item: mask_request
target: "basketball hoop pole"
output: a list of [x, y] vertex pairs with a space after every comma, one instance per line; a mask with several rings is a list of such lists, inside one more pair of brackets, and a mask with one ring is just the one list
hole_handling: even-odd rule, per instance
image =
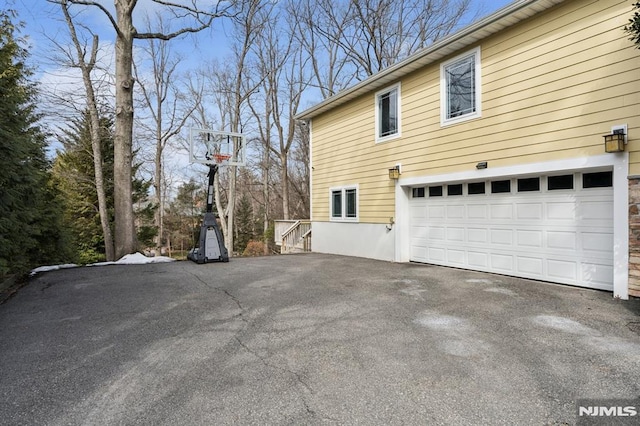
[[218, 164], [209, 164], [208, 183], [208, 189], [207, 198], [206, 213], [213, 213], [214, 193], [214, 179], [218, 169]]
[[213, 164], [209, 164], [206, 210], [200, 230], [198, 242], [198, 246], [189, 251], [187, 258], [199, 264], [211, 262], [229, 262], [229, 257], [228, 252], [224, 244], [223, 236], [217, 222], [216, 216], [213, 212], [213, 207], [215, 199], [214, 180], [219, 167], [218, 164]]

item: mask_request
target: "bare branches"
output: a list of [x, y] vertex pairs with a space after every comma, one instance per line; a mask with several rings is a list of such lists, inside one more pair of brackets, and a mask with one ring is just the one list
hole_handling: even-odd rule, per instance
[[46, 0], [52, 3], [59, 4], [64, 7], [68, 7], [68, 3], [80, 5], [91, 6], [99, 8], [105, 15], [110, 22], [116, 32], [119, 32], [119, 27], [115, 18], [105, 6], [100, 3], [96, 1], [86, 0]]
[[153, 2], [167, 7], [174, 16], [181, 18], [192, 18], [198, 25], [181, 28], [181, 29], [168, 33], [160, 32], [155, 32], [135, 33], [134, 37], [138, 39], [152, 39], [169, 40], [185, 34], [196, 33], [210, 27], [214, 20], [218, 18], [231, 16], [230, 12], [232, 7], [232, 2], [226, 3], [225, 7], [219, 8], [223, 2], [217, 2], [211, 11], [205, 10], [198, 8], [195, 0], [192, 0], [191, 6], [164, 0], [152, 0]]

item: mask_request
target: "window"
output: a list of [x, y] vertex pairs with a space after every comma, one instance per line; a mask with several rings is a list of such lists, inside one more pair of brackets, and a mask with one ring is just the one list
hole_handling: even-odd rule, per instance
[[420, 187], [416, 188], [412, 188], [412, 197], [415, 198], [424, 198], [425, 196], [425, 188], [423, 187]]
[[590, 188], [609, 187], [613, 187], [613, 175], [611, 170], [606, 172], [585, 173], [582, 175], [583, 179], [583, 188]]
[[446, 62], [441, 65], [441, 124], [446, 125], [474, 118], [479, 117], [481, 112], [480, 103], [480, 49], [478, 48], [473, 51], [460, 56]]
[[552, 190], [573, 189], [574, 187], [574, 177], [572, 173], [568, 175], [550, 176], [547, 178], [548, 190]]
[[376, 142], [380, 142], [398, 137], [400, 136], [400, 83], [390, 88], [386, 89], [377, 93], [375, 101], [376, 103]]
[[330, 190], [331, 195], [330, 200], [331, 205], [330, 208], [332, 221], [358, 221], [358, 201], [357, 194], [358, 190], [357, 186], [346, 186], [348, 187], [334, 188]]
[[462, 195], [463, 193], [463, 185], [461, 184], [455, 184], [451, 185], [447, 185], [447, 195], [450, 196]]
[[540, 191], [540, 180], [539, 176], [534, 178], [523, 178], [517, 179], [517, 192], [525, 192]]
[[491, 193], [506, 193], [510, 192], [511, 188], [510, 187], [510, 180], [502, 180], [498, 181], [491, 181]]
[[428, 188], [429, 196], [430, 197], [439, 197], [443, 196], [443, 187], [441, 186], [431, 186]]
[[470, 195], [483, 194], [485, 193], [485, 182], [473, 182], [468, 184], [468, 194]]

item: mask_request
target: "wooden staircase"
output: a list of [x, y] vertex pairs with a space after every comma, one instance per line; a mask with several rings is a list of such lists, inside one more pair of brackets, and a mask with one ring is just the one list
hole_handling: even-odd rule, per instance
[[274, 236], [276, 245], [281, 246], [281, 253], [284, 254], [307, 252], [311, 251], [311, 220], [277, 220], [275, 223], [275, 234]]

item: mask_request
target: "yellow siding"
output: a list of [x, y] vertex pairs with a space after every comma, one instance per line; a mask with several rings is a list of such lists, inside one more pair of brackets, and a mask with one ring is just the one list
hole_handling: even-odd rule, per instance
[[313, 220], [329, 220], [329, 187], [359, 183], [360, 222], [386, 223], [394, 214], [394, 182], [388, 179], [387, 169], [402, 162], [403, 177], [431, 175], [471, 170], [478, 161], [488, 161], [491, 167], [497, 167], [604, 154], [602, 135], [608, 133], [612, 125], [628, 124], [631, 175], [640, 175], [640, 60], [640, 53], [632, 44], [622, 29], [631, 15], [631, 4], [627, 1], [570, 1], [480, 42], [482, 79], [482, 118], [444, 127], [440, 126], [440, 63], [433, 64], [404, 77], [401, 82], [401, 138], [376, 144], [374, 130], [374, 93], [368, 94], [313, 119]]

